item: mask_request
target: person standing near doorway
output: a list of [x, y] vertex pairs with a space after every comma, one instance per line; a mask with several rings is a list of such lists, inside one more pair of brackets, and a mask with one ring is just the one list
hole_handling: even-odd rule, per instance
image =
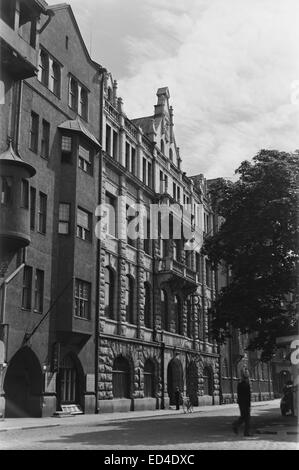
[[249, 372], [246, 367], [242, 372], [241, 380], [238, 384], [237, 391], [237, 395], [238, 399], [237, 400], [239, 407], [240, 413], [240, 417], [233, 424], [233, 430], [237, 435], [241, 425], [244, 423], [244, 436], [250, 436], [250, 419], [251, 397], [251, 393], [249, 379]]
[[180, 409], [180, 405], [182, 402], [182, 395], [180, 390], [179, 387], [176, 387], [175, 396], [176, 410], [179, 410]]

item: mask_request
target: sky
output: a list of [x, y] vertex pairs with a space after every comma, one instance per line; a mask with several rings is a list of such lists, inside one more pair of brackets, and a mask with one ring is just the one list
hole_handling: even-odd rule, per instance
[[170, 93], [170, 103], [174, 110], [175, 137], [182, 159], [182, 168], [189, 175], [203, 173], [208, 178], [223, 176], [231, 178], [235, 170], [243, 160], [253, 158], [261, 148], [293, 151], [299, 148], [299, 0], [68, 0], [75, 15], [84, 40], [93, 59], [107, 68], [118, 83], [118, 95], [123, 98], [125, 114], [131, 119], [153, 114], [157, 88], [168, 86]]

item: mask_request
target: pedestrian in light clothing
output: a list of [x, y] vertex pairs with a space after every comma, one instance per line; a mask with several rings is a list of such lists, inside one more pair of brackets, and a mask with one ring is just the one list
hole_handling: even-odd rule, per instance
[[243, 369], [241, 379], [238, 384], [237, 391], [238, 402], [240, 413], [240, 417], [233, 424], [233, 431], [237, 434], [240, 426], [244, 423], [244, 436], [249, 436], [250, 434], [249, 429], [250, 431], [250, 417], [251, 395], [249, 379], [249, 374], [248, 369]]

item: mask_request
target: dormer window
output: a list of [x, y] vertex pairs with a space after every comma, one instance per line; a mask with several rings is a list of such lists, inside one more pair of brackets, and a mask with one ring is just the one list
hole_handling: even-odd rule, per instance
[[161, 147], [161, 151], [164, 155], [164, 142], [161, 138], [160, 149]]
[[173, 161], [173, 152], [171, 148], [169, 150], [169, 158], [172, 163]]

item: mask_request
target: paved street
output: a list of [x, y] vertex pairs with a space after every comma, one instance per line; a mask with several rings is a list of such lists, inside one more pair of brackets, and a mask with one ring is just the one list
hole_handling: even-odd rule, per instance
[[168, 410], [162, 411], [121, 414], [78, 416], [70, 418], [53, 418], [29, 420], [14, 420], [6, 420], [0, 424], [0, 449], [18, 449], [61, 450], [65, 449], [74, 450], [100, 449], [109, 450], [135, 450], [139, 449], [150, 450], [199, 450], [203, 449], [220, 450], [224, 449], [269, 450], [276, 449], [280, 450], [299, 449], [296, 423], [294, 418], [281, 417], [278, 406], [279, 402], [275, 401], [254, 405], [252, 411], [252, 426], [253, 436], [245, 438], [242, 434], [237, 436], [232, 433], [231, 423], [237, 414], [237, 405], [198, 408], [191, 414], [186, 415], [182, 411]]

